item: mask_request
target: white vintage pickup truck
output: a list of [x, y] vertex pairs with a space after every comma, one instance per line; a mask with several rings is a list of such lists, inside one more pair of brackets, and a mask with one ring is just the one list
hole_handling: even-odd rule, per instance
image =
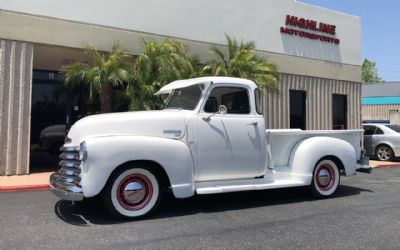
[[259, 90], [254, 82], [244, 79], [221, 77], [209, 77], [175, 81], [161, 88], [156, 94], [169, 94], [164, 110], [93, 115], [80, 120], [69, 131], [62, 149], [60, 169], [50, 177], [51, 191], [63, 200], [79, 201], [85, 198], [101, 195], [106, 208], [112, 215], [123, 218], [136, 218], [149, 214], [157, 207], [165, 191], [172, 190], [174, 196], [178, 198], [190, 197], [194, 195], [303, 186], [308, 186], [315, 195], [322, 198], [332, 196], [339, 187], [340, 177], [354, 175], [357, 170], [371, 171], [360, 147], [362, 130], [323, 131], [281, 130], [266, 130]]

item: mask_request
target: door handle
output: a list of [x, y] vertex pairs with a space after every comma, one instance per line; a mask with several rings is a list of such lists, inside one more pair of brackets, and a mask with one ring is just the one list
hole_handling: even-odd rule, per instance
[[249, 125], [253, 125], [254, 126], [258, 125], [258, 122], [253, 122], [248, 124]]

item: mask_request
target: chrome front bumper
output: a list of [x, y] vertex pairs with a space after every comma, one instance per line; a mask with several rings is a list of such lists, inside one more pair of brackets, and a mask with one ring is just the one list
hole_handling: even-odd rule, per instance
[[81, 184], [81, 175], [79, 155], [79, 148], [75, 147], [63, 147], [60, 149], [62, 152], [60, 156], [61, 160], [59, 164], [61, 168], [50, 176], [50, 180], [49, 181], [51, 192], [58, 197], [64, 200], [76, 201], [80, 201], [84, 198], [82, 189]]

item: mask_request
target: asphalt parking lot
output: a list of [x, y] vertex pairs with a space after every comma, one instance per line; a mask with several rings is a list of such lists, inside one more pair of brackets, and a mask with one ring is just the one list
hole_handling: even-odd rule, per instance
[[351, 249], [387, 249], [400, 248], [400, 168], [374, 169], [371, 175], [360, 173], [357, 176], [342, 178], [342, 187], [334, 198], [323, 200], [316, 200], [311, 197], [305, 188], [287, 189], [200, 196], [178, 201], [171, 196], [167, 196], [156, 214], [145, 220], [124, 222], [110, 218], [96, 198], [73, 204], [69, 202], [59, 201], [47, 191], [0, 193], [0, 249], [189, 249], [299, 249]]

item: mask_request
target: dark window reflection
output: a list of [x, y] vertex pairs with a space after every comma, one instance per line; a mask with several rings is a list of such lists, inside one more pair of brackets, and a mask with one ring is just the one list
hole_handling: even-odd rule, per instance
[[32, 87], [32, 96], [31, 131], [31, 144], [35, 144], [39, 143], [40, 132], [48, 126], [55, 125], [65, 124], [66, 108], [66, 89], [63, 85], [60, 74], [56, 72], [44, 71], [35, 71], [33, 72]]
[[305, 130], [306, 128], [306, 116], [305, 112], [306, 102], [306, 91], [290, 90], [290, 94], [289, 92], [290, 98], [290, 128], [293, 129], [300, 129]]
[[336, 130], [347, 129], [347, 97], [348, 96], [344, 95], [333, 94], [332, 105], [333, 125], [333, 129]]

